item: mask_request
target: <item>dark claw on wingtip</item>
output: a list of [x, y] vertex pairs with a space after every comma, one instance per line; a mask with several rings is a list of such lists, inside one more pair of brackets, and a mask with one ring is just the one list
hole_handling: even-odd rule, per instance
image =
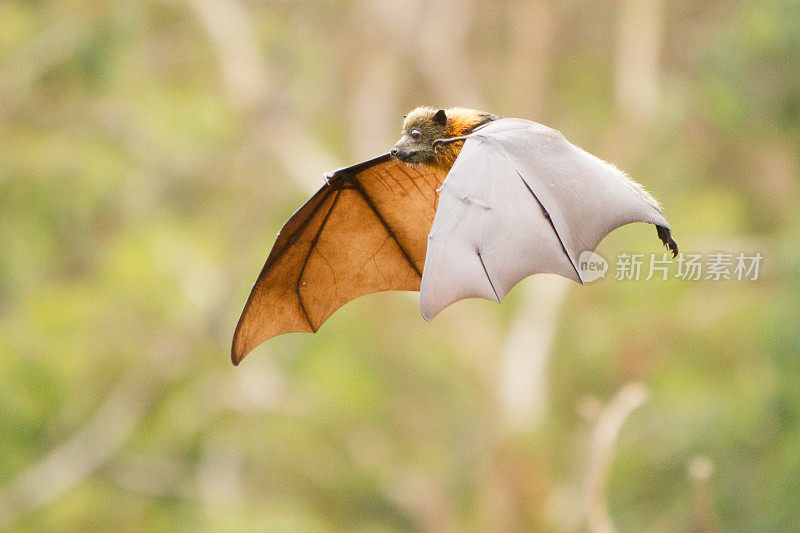
[[670, 237], [668, 241], [664, 243], [665, 247], [672, 253], [673, 258], [677, 257], [677, 256], [679, 252], [678, 247], [675, 241]]
[[657, 232], [658, 236], [667, 249], [673, 254], [673, 258], [677, 257], [678, 253], [678, 247], [671, 234], [671, 230], [665, 227], [656, 225]]

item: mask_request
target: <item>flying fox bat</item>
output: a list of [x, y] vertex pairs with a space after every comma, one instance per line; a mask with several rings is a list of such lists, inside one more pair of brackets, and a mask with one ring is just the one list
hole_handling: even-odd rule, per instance
[[232, 362], [237, 365], [254, 347], [272, 337], [289, 332], [315, 332], [334, 311], [353, 299], [369, 293], [388, 290], [420, 291], [421, 315], [429, 321], [447, 305], [467, 297], [480, 297], [498, 302], [523, 278], [536, 273], [553, 273], [583, 283], [577, 261], [583, 251], [592, 251], [611, 230], [635, 221], [655, 224], [659, 238], [675, 256], [678, 249], [659, 204], [644, 188], [615, 167], [569, 143], [558, 131], [523, 119], [504, 119], [474, 110], [417, 108], [406, 116], [402, 137], [390, 153], [325, 175], [326, 184], [284, 224], [247, 301], [235, 331], [232, 347]]

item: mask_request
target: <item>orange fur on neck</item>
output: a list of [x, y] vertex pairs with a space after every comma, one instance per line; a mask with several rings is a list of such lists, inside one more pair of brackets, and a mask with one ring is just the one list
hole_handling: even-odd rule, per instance
[[[447, 119], [446, 130], [446, 138], [460, 137], [471, 133], [475, 126], [486, 120], [487, 114], [478, 110], [457, 107], [446, 110]], [[437, 157], [431, 166], [449, 172], [459, 154], [464, 142], [459, 141], [440, 146], [437, 150]]]

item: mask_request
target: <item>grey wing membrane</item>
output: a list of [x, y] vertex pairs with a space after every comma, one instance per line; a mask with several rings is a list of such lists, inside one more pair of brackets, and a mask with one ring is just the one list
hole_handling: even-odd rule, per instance
[[499, 302], [516, 283], [533, 273], [553, 273], [581, 282], [577, 259], [584, 250], [594, 250], [601, 240], [615, 228], [631, 222], [647, 222], [669, 227], [654, 201], [614, 167], [567, 142], [559, 132], [532, 122], [516, 119], [504, 119], [492, 123], [468, 137], [441, 190], [439, 206], [431, 231], [421, 287], [421, 312], [428, 321], [449, 304], [467, 297], [480, 297]]
[[419, 290], [429, 230], [433, 220], [438, 199], [437, 189], [444, 179], [444, 173], [431, 171], [424, 172], [392, 159], [386, 155], [356, 166], [337, 171], [323, 187], [285, 223], [251, 292], [234, 334], [231, 359], [236, 365], [257, 345], [276, 335], [299, 331], [314, 332], [339, 307], [362, 295], [383, 290]]

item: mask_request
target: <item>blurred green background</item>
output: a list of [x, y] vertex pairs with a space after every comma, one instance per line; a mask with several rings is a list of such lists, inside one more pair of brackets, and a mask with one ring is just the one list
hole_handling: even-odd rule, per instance
[[[11, 530], [550, 531], [770, 531], [800, 531], [800, 178], [800, 5], [796, 0], [726, 1], [605, 0], [553, 2], [337, 2], [206, 0], [72, 2], [4, 0], [0, 4], [0, 526]], [[322, 182], [322, 173], [384, 152], [396, 141], [403, 114], [417, 105], [472, 107], [546, 123], [583, 148], [625, 169], [661, 199], [682, 251], [763, 254], [758, 281], [615, 281], [612, 276], [582, 287], [546, 275], [526, 279], [501, 304], [462, 301], [426, 324], [419, 315], [417, 294], [383, 293], [361, 298], [336, 313], [316, 334], [283, 335], [257, 348], [237, 369], [229, 363], [229, 345], [239, 313], [282, 223]], [[600, 244], [600, 254], [662, 253], [652, 227], [636, 224], [619, 230]]]

